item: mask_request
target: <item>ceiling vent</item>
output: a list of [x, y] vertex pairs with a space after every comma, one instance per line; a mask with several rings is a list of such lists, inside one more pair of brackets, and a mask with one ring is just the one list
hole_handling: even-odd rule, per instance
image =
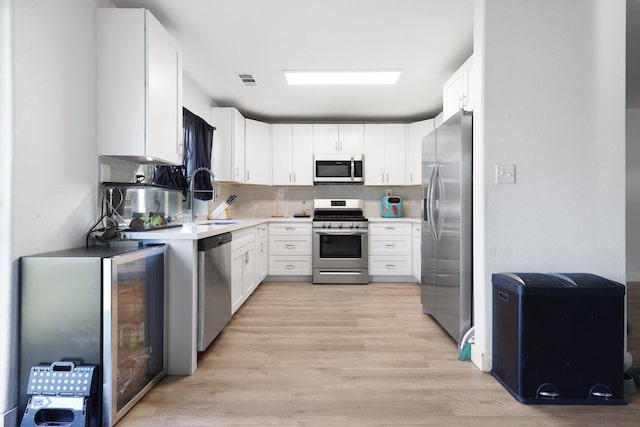
[[255, 79], [253, 75], [248, 73], [239, 73], [238, 76], [243, 83], [247, 86], [256, 86], [257, 84]]

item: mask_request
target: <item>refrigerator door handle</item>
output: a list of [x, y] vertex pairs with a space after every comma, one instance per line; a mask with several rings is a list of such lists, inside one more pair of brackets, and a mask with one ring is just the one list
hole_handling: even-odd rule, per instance
[[429, 185], [427, 195], [427, 204], [428, 220], [429, 230], [432, 237], [435, 242], [437, 239], [434, 221], [435, 221], [434, 214], [434, 191], [433, 187], [435, 182], [435, 176], [437, 172], [438, 165], [436, 164], [433, 168], [430, 177], [429, 181]]
[[445, 209], [441, 209], [444, 200], [446, 200], [445, 189], [444, 182], [441, 176], [438, 165], [435, 178], [437, 182], [438, 188], [438, 198], [436, 201], [438, 214], [436, 222], [434, 225], [434, 228], [436, 236], [436, 240], [439, 240], [442, 234], [444, 221], [444, 217], [446, 212]]

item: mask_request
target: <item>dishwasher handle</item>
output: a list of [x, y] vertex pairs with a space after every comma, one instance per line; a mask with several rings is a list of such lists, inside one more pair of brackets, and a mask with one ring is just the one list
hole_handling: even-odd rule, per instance
[[232, 233], [228, 232], [198, 240], [198, 251], [205, 251], [210, 250], [222, 245], [230, 243], [232, 240]]

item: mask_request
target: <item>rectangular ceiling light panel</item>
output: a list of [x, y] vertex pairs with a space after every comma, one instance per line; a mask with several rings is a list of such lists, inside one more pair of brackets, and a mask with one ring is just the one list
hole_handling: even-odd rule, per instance
[[285, 76], [289, 85], [376, 85], [395, 84], [399, 77], [401, 70], [338, 70], [322, 71], [302, 70], [298, 71], [288, 70], [284, 70]]

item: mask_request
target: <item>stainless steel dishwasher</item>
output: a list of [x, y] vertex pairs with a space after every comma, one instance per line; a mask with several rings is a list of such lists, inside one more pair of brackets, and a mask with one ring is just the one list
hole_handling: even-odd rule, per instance
[[231, 318], [231, 247], [232, 233], [224, 233], [211, 237], [198, 240], [198, 285], [199, 289], [198, 298], [198, 351], [204, 351], [221, 331]]

